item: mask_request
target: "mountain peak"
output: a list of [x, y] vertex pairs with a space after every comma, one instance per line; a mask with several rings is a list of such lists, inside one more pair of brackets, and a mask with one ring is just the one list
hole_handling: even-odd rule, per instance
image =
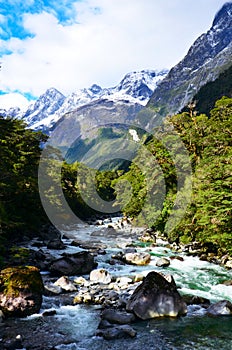
[[211, 28], [205, 33], [198, 37], [190, 48], [186, 56], [175, 66], [171, 69], [169, 73], [157, 87], [154, 92], [149, 102], [149, 106], [155, 106], [159, 111], [156, 117], [163, 118], [167, 115], [175, 114], [187, 105], [203, 85], [208, 82], [213, 81], [218, 77], [220, 73], [231, 65], [232, 41], [232, 2], [227, 2], [216, 15]]
[[213, 26], [217, 26], [223, 19], [223, 21], [227, 19], [227, 18], [232, 16], [232, 2], [226, 2], [222, 7], [217, 13], [215, 16], [213, 23]]

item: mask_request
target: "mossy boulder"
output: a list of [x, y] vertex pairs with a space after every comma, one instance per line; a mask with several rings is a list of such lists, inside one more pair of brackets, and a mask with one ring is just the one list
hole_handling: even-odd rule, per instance
[[42, 279], [40, 274], [39, 269], [33, 266], [25, 266], [21, 267], [10, 267], [5, 269], [0, 272], [0, 308], [3, 312], [5, 316], [21, 317], [25, 317], [35, 313], [39, 312], [42, 302], [42, 296], [44, 288]]

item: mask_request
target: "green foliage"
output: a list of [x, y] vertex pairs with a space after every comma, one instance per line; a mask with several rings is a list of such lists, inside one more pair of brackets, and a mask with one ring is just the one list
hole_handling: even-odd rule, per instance
[[7, 232], [13, 233], [22, 230], [34, 229], [40, 224], [43, 211], [39, 204], [40, 202], [38, 191], [37, 178], [37, 173], [40, 154], [40, 144], [47, 139], [41, 132], [34, 132], [26, 128], [25, 124], [21, 121], [8, 118], [6, 119], [0, 117], [0, 126], [1, 130], [0, 141], [0, 197], [1, 201], [0, 208], [0, 228], [3, 235]]
[[10, 267], [5, 269], [1, 271], [0, 276], [0, 289], [3, 294], [8, 297], [18, 297], [23, 289], [24, 290], [31, 291], [35, 293], [43, 293], [43, 283], [39, 271], [36, 267], [32, 266], [25, 266], [23, 267]]
[[217, 100], [218, 100], [224, 96], [232, 97], [232, 66], [227, 69], [227, 70], [220, 74], [218, 78], [214, 81], [210, 82], [203, 86], [195, 96], [195, 97], [192, 99], [197, 101], [196, 108], [199, 113], [204, 113], [208, 115], [209, 115], [210, 111], [214, 106]]
[[[145, 156], [146, 169], [141, 164], [141, 151], [139, 151], [132, 164], [129, 171], [113, 182], [117, 187], [117, 201], [123, 208], [124, 213], [134, 218], [135, 223], [142, 223], [160, 230], [164, 232], [166, 223], [170, 221], [170, 215], [173, 211], [175, 202], [177, 225], [173, 224], [173, 229], [167, 232], [169, 241], [181, 241], [185, 244], [195, 240], [206, 245], [210, 244], [222, 253], [229, 252], [232, 256], [232, 215], [231, 211], [232, 193], [232, 98], [224, 97], [217, 101], [209, 116], [205, 114], [197, 114], [194, 109], [194, 104], [190, 104], [188, 112], [184, 112], [167, 119], [166, 126], [173, 125], [188, 152], [192, 167], [192, 178], [193, 188], [191, 202], [185, 212], [181, 211], [181, 201], [190, 194], [185, 192], [184, 186], [177, 189], [177, 180], [179, 181], [172, 155], [167, 146], [175, 144], [179, 167], [184, 171], [186, 166], [184, 158], [178, 150], [178, 144], [175, 140], [175, 135], [166, 131], [162, 131], [162, 135], [156, 134], [145, 136], [143, 146], [157, 161], [163, 175], [159, 176], [158, 168], [151, 164], [149, 157]], [[162, 187], [162, 177], [165, 181], [166, 191], [162, 209], [156, 201], [156, 196], [152, 197], [152, 201], [146, 201], [149, 195]], [[158, 190], [158, 198], [163, 198]], [[188, 176], [185, 181], [191, 181]], [[178, 222], [178, 217], [184, 218]], [[151, 178], [156, 179], [150, 183]], [[178, 210], [178, 200], [180, 204]]]
[[[133, 218], [136, 224], [143, 224], [150, 226], [154, 226], [159, 229], [163, 229], [170, 211], [173, 205], [173, 201], [176, 191], [176, 170], [169, 151], [164, 147], [163, 142], [160, 141], [161, 137], [158, 133], [162, 133], [162, 139], [166, 138], [166, 142], [170, 137], [169, 132], [157, 131], [156, 136], [150, 135], [144, 136], [144, 143], [138, 151], [137, 155], [130, 166], [130, 170], [113, 183], [117, 191], [117, 203], [122, 207], [125, 214]], [[167, 199], [163, 207], [163, 203], [165, 195]]]
[[[187, 140], [190, 133], [192, 138], [192, 126], [184, 130], [182, 122], [180, 129], [180, 133], [185, 133], [184, 141], [187, 147], [191, 147], [191, 154], [195, 154], [197, 148], [198, 156], [195, 162], [195, 170], [193, 180], [193, 201], [191, 206], [188, 210], [183, 221], [176, 227], [176, 232], [182, 235], [183, 241], [188, 237], [203, 243], [212, 243], [218, 248], [223, 248], [232, 255], [232, 215], [231, 211], [232, 195], [232, 126], [232, 99], [225, 97], [216, 102], [215, 108], [211, 110], [209, 118], [204, 117], [204, 127], [200, 126], [198, 120], [198, 116], [195, 117], [197, 129], [201, 131], [194, 139], [195, 146]], [[186, 113], [181, 118], [185, 119]], [[177, 117], [173, 117], [175, 123]]]

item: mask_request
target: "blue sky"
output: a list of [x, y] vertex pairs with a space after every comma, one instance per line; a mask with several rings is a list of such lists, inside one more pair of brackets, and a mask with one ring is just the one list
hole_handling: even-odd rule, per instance
[[29, 98], [36, 98], [51, 87], [55, 87], [66, 95], [79, 89], [96, 83], [104, 87], [109, 87], [118, 84], [125, 74], [133, 70], [170, 68], [180, 61], [187, 52], [190, 46], [198, 36], [209, 29], [216, 13], [226, 1], [222, 0], [81, 0], [46, 0], [0, 0], [0, 59], [2, 67], [0, 74], [0, 108], [7, 108], [15, 105], [24, 106]]

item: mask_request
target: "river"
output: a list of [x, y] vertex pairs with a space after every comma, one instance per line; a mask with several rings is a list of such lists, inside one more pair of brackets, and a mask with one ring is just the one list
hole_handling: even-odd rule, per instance
[[[22, 342], [27, 350], [32, 349], [50, 350], [54, 349], [61, 350], [104, 350], [108, 349], [117, 350], [138, 350], [142, 349], [151, 350], [182, 350], [197, 349], [201, 350], [216, 349], [232, 350], [232, 317], [227, 316], [213, 317], [206, 316], [205, 308], [197, 305], [188, 306], [188, 312], [186, 316], [175, 319], [165, 318], [138, 322], [132, 325], [137, 332], [136, 338], [112, 340], [108, 341], [95, 335], [100, 319], [101, 306], [81, 305], [72, 305], [72, 299], [75, 293], [49, 297], [44, 297], [40, 313], [23, 319], [8, 319], [1, 325], [0, 330], [3, 338], [7, 334], [12, 339], [20, 334], [22, 338]], [[67, 246], [65, 252], [72, 252], [80, 250], [80, 248], [71, 246], [72, 239], [76, 238], [84, 242], [97, 240], [107, 244], [106, 254], [96, 256], [97, 265], [106, 269], [114, 276], [130, 276], [140, 273], [145, 274], [153, 270], [167, 274], [172, 274], [181, 294], [191, 294], [207, 298], [212, 302], [226, 299], [232, 302], [232, 286], [227, 286], [221, 283], [227, 280], [232, 280], [232, 271], [224, 269], [223, 267], [200, 260], [196, 257], [188, 256], [183, 253], [177, 254], [185, 260], [171, 259], [170, 267], [162, 268], [156, 266], [157, 259], [161, 257], [171, 257], [174, 253], [168, 247], [166, 242], [158, 239], [157, 246], [149, 248], [151, 255], [151, 261], [148, 266], [118, 265], [110, 265], [108, 261], [112, 254], [118, 252], [123, 244], [128, 241], [130, 235], [135, 236], [139, 231], [128, 226], [124, 231], [119, 230], [116, 237], [104, 237], [102, 233], [108, 224], [107, 220], [102, 226], [88, 225], [81, 225], [63, 232], [66, 237], [64, 241]], [[43, 317], [42, 312], [56, 309], [56, 315]], [[137, 249], [143, 251], [149, 249], [138, 245]], [[48, 278], [46, 271], [42, 273], [44, 278]], [[4, 349], [0, 344], [0, 349]]]

